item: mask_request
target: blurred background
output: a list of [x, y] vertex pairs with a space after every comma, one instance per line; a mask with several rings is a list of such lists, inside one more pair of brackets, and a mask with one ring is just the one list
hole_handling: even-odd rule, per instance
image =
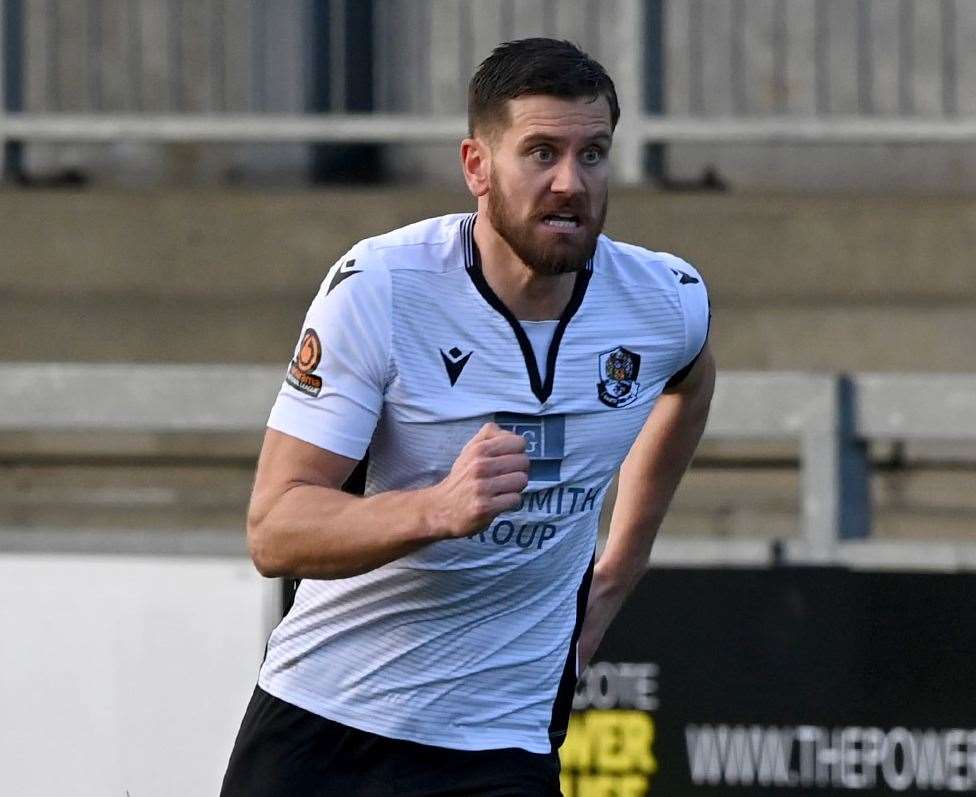
[[[976, 578], [976, 0], [37, 0], [0, 0], [0, 144], [0, 582], [1, 700], [11, 721], [0, 724], [0, 790], [14, 794], [215, 794], [271, 625], [289, 599], [287, 587], [258, 578], [245, 556], [243, 518], [263, 425], [307, 307], [328, 267], [357, 240], [428, 216], [474, 209], [457, 169], [469, 77], [497, 42], [538, 34], [573, 40], [604, 64], [616, 82], [621, 104], [607, 232], [613, 237], [677, 254], [698, 266], [709, 283], [714, 313], [712, 342], [722, 372], [709, 431], [654, 549], [660, 581], [715, 575], [683, 602], [734, 601], [744, 573], [758, 596], [737, 620], [754, 620], [755, 606], [791, 606], [734, 670], [740, 696], [759, 647], [774, 669], [790, 628], [833, 637], [818, 599], [853, 589], [829, 619], [843, 626], [880, 591], [913, 596], [934, 615], [906, 620], [888, 645], [844, 635], [836, 659], [864, 667], [849, 713], [829, 702], [751, 718], [739, 708], [696, 717], [667, 715], [687, 704], [689, 662], [666, 663], [667, 627], [643, 640], [608, 639], [607, 661], [645, 662], [663, 689], [653, 705], [611, 702], [605, 675], [597, 701], [580, 697], [580, 723], [595, 710], [640, 709], [656, 722], [667, 766], [599, 769], [596, 752], [567, 768], [566, 794], [717, 793], [731, 783], [724, 747], [697, 770], [685, 722], [769, 723], [828, 729], [813, 758], [828, 769], [804, 779], [800, 741], [786, 743], [785, 780], [754, 785], [757, 793], [845, 788], [976, 790], [976, 729], [958, 738], [948, 731], [976, 727], [976, 701], [960, 668], [975, 651], [976, 611], [960, 599]], [[885, 778], [886, 753], [900, 778], [921, 760], [921, 743], [892, 740], [888, 729], [915, 724], [942, 734], [932, 748], [941, 768], [903, 782]], [[894, 679], [917, 698], [907, 715], [870, 713], [877, 683]], [[908, 646], [921, 625], [928, 629], [922, 664], [883, 675], [899, 639]], [[860, 737], [850, 748], [861, 763], [840, 772], [847, 747], [829, 734], [837, 727], [882, 729], [875, 750]], [[818, 692], [830, 674], [809, 671], [782, 702]], [[651, 627], [672, 591], [651, 595], [633, 622]], [[873, 629], [894, 620], [868, 611], [856, 620]], [[814, 572], [874, 579], [839, 583], [808, 576]], [[912, 703], [896, 690], [887, 703]]]

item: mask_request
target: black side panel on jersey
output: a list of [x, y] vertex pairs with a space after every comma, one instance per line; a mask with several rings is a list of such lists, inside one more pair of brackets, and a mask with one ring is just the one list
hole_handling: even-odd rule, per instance
[[708, 327], [706, 331], [705, 340], [697, 354], [688, 364], [672, 375], [665, 385], [663, 390], [668, 390], [680, 384], [690, 372], [698, 361], [708, 342], [710, 332], [711, 312], [709, 312], [708, 323]]
[[592, 260], [587, 262], [585, 268], [577, 272], [572, 295], [559, 320], [547, 353], [545, 380], [540, 375], [530, 340], [520, 322], [491, 288], [484, 276], [479, 251], [473, 237], [473, 231], [476, 213], [461, 222], [461, 233], [466, 262], [466, 269], [476, 288], [488, 304], [506, 319], [514, 333], [523, 355], [532, 391], [541, 403], [545, 402], [553, 392], [555, 368], [560, 343], [568, 324], [581, 305], [592, 273]]
[[548, 730], [550, 741], [554, 750], [561, 746], [565, 738], [578, 678], [576, 670], [577, 660], [577, 649], [585, 614], [593, 573], [595, 557], [592, 557], [579, 586], [576, 601], [576, 622], [571, 637], [567, 658], [557, 691]]

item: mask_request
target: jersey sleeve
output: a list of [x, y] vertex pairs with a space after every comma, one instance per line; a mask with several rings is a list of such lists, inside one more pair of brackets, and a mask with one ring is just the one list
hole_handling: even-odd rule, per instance
[[685, 343], [678, 369], [667, 382], [665, 389], [672, 388], [679, 384], [693, 368], [704, 348], [708, 338], [711, 317], [709, 296], [704, 280], [695, 268], [683, 260], [676, 259], [671, 269], [678, 281], [678, 293], [684, 317], [685, 333]]
[[268, 427], [349, 458], [362, 459], [370, 442], [381, 410], [391, 368], [391, 290], [389, 273], [382, 269], [356, 269], [355, 259], [344, 258], [331, 269], [307, 312], [298, 343], [268, 421]]

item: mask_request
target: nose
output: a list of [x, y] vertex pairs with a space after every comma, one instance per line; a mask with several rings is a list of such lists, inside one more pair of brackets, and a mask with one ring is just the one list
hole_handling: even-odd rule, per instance
[[573, 195], [582, 193], [584, 189], [579, 163], [572, 157], [562, 157], [554, 168], [550, 188], [553, 193]]

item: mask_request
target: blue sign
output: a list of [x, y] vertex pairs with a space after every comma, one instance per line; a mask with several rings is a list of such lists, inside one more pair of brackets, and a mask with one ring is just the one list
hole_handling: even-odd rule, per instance
[[565, 416], [561, 414], [538, 416], [515, 413], [495, 413], [494, 422], [502, 428], [522, 436], [527, 440], [526, 453], [530, 459], [529, 481], [560, 482], [560, 468], [564, 452], [565, 430]]

